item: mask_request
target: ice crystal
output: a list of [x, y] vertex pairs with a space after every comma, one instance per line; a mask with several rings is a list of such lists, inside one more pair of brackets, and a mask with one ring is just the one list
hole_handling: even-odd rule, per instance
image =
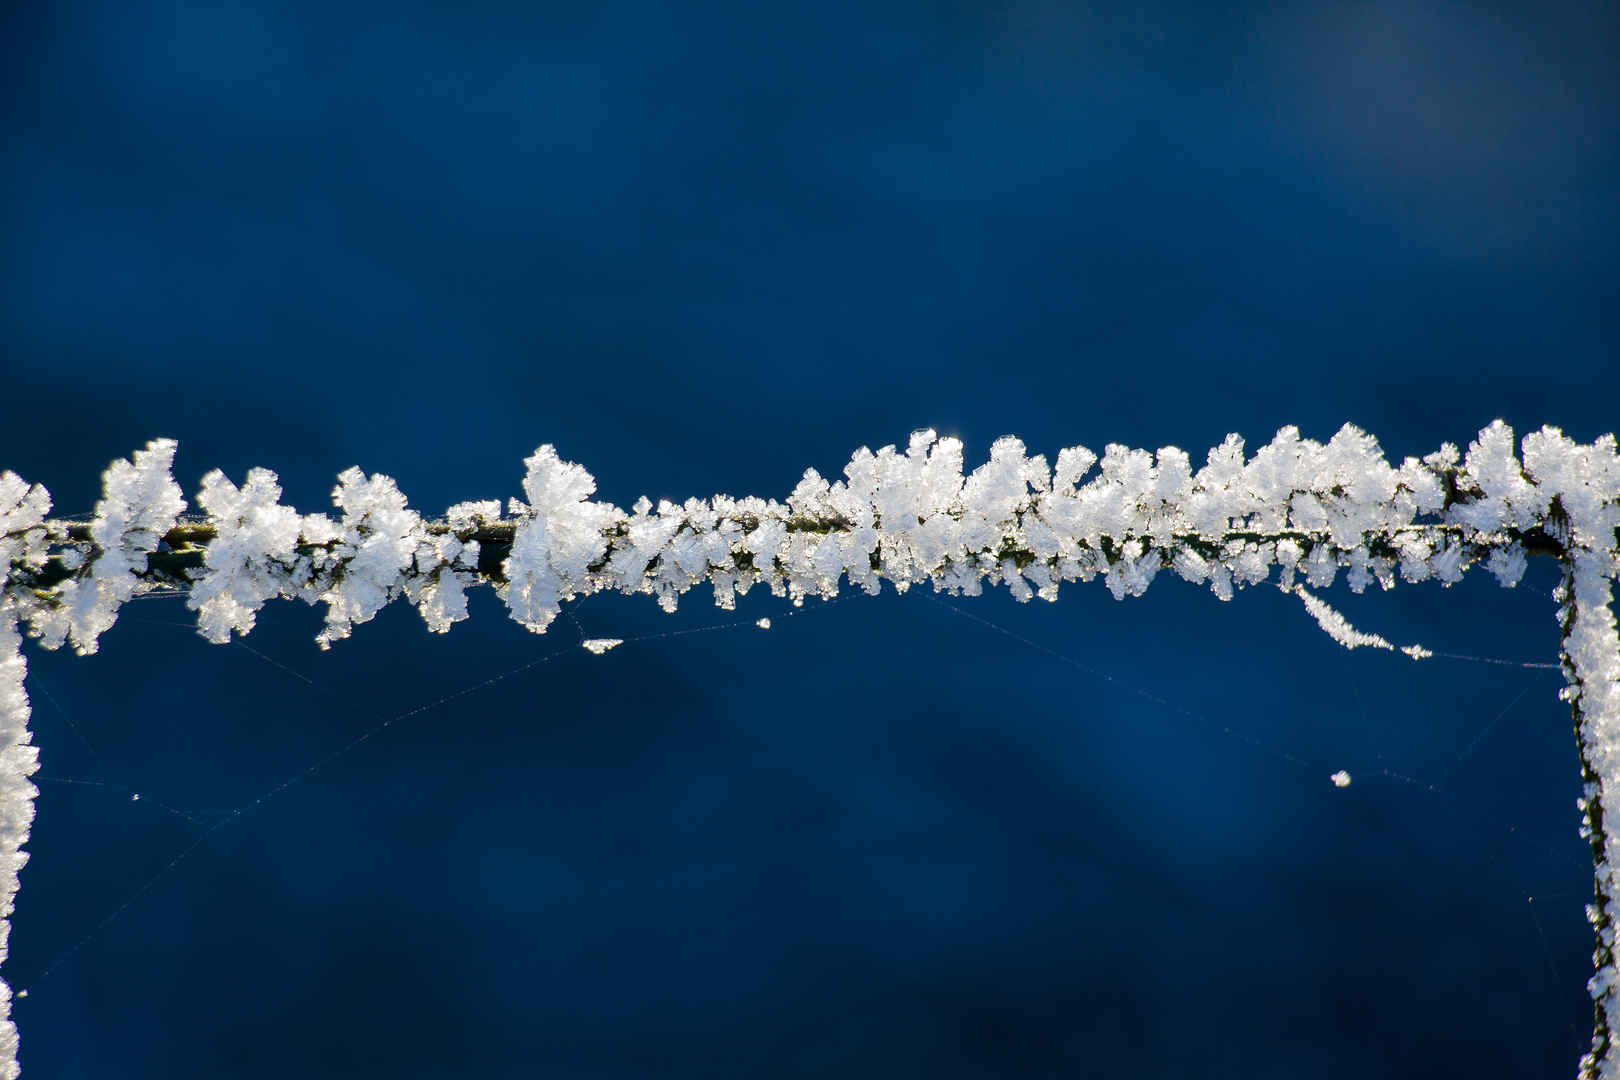
[[607, 551], [603, 529], [625, 517], [616, 507], [587, 501], [596, 488], [594, 478], [579, 465], [562, 461], [549, 443], [525, 461], [528, 471], [522, 484], [529, 503], [511, 500], [511, 513], [519, 519], [510, 556], [504, 566], [507, 582], [500, 588], [514, 619], [533, 631], [542, 633], [560, 611], [560, 602], [589, 589], [588, 568]]
[[377, 473], [368, 477], [356, 466], [340, 474], [332, 496], [335, 505], [344, 511], [343, 521], [334, 531], [322, 515], [317, 523], [306, 519], [304, 530], [312, 543], [329, 542], [334, 544], [314, 565], [322, 588], [317, 597], [328, 605], [326, 625], [316, 639], [322, 648], [349, 636], [353, 624], [369, 621], [389, 600], [403, 591], [406, 571], [415, 561], [421, 523], [420, 516], [406, 507], [406, 500], [391, 478]]
[[38, 484], [31, 485], [11, 471], [0, 472], [0, 558], [5, 562], [0, 568], [0, 589], [8, 585], [16, 569], [37, 570], [44, 564], [49, 553], [45, 515], [50, 511], [51, 503], [48, 492]]
[[170, 473], [176, 442], [158, 438], [127, 460], [115, 461], [104, 474], [104, 497], [97, 503], [89, 534], [100, 554], [90, 563], [89, 574], [63, 581], [50, 607], [39, 609], [31, 625], [48, 649], [69, 641], [80, 656], [96, 652], [99, 636], [115, 624], [118, 608], [146, 584], [137, 576], [147, 571], [147, 556], [153, 551], [187, 505]]
[[244, 634], [254, 629], [256, 613], [267, 599], [286, 593], [290, 578], [288, 570], [297, 563], [296, 548], [304, 522], [296, 510], [279, 505], [281, 492], [275, 472], [258, 468], [249, 471], [245, 484], [239, 489], [218, 469], [204, 475], [197, 505], [208, 513], [217, 536], [206, 547], [203, 571], [195, 577], [187, 605], [199, 613], [199, 632], [212, 643], [228, 642], [233, 631]]

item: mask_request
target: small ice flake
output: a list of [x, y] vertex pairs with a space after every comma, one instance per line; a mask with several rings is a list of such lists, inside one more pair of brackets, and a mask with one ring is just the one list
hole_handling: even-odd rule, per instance
[[1303, 586], [1296, 586], [1294, 591], [1303, 601], [1308, 611], [1334, 640], [1348, 649], [1364, 646], [1386, 649], [1394, 649], [1393, 645], [1379, 635], [1362, 633], [1349, 624], [1340, 613], [1305, 590]]
[[771, 620], [767, 617], [762, 617], [755, 622], [757, 626], [762, 629], [769, 629], [771, 626]]
[[1350, 774], [1347, 771], [1341, 770], [1331, 775], [1330, 779], [1336, 787], [1342, 788], [1350, 786], [1352, 779]]
[[1434, 655], [1432, 651], [1427, 649], [1420, 645], [1415, 644], [1406, 647], [1402, 647], [1400, 651], [1410, 656], [1415, 660], [1419, 660], [1431, 657]]
[[623, 643], [623, 639], [602, 638], [604, 639], [587, 639], [582, 641], [581, 645], [593, 654], [600, 655], [613, 648]]

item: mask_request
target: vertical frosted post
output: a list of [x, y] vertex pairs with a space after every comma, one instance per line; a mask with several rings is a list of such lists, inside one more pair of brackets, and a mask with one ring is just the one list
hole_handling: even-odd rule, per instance
[[[0, 595], [0, 963], [7, 957], [11, 914], [19, 882], [18, 873], [29, 857], [20, 847], [28, 840], [38, 791], [28, 779], [37, 768], [37, 750], [32, 744], [27, 724], [31, 712], [24, 684], [27, 663], [22, 654], [14, 600]], [[15, 1080], [21, 1074], [17, 1060], [18, 1034], [11, 1017], [12, 994], [9, 985], [0, 979], [0, 1080]]]
[[1606, 827], [1606, 821], [1620, 820], [1620, 643], [1611, 604], [1611, 585], [1605, 571], [1608, 555], [1575, 548], [1565, 564], [1560, 613], [1562, 624], [1561, 657], [1568, 684], [1561, 695], [1571, 702], [1584, 782], [1580, 806], [1586, 817], [1581, 831], [1591, 842], [1594, 864], [1594, 902], [1586, 908], [1597, 939], [1593, 956], [1594, 974], [1587, 984], [1594, 1003], [1594, 1029], [1591, 1051], [1582, 1058], [1580, 1080], [1613, 1080], [1620, 1075], [1620, 1061], [1614, 1053], [1616, 1031], [1620, 1029], [1620, 970], [1616, 964], [1615, 931], [1620, 919], [1620, 837]]

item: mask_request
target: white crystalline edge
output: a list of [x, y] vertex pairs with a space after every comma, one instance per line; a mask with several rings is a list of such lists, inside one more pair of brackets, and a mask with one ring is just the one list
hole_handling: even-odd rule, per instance
[[[834, 484], [809, 469], [784, 504], [751, 497], [634, 504], [630, 512], [592, 500], [595, 478], [546, 445], [525, 461], [524, 500], [509, 502], [515, 533], [498, 591], [519, 623], [543, 633], [567, 599], [606, 589], [652, 594], [669, 611], [691, 587], [707, 580], [722, 608], [759, 582], [784, 597], [836, 596], [842, 581], [874, 594], [886, 578], [900, 591], [925, 581], [946, 593], [978, 595], [986, 584], [1004, 583], [1018, 600], [1055, 599], [1061, 582], [1101, 578], [1116, 598], [1142, 593], [1163, 568], [1222, 597], [1272, 578], [1284, 590], [1327, 587], [1343, 568], [1352, 591], [1434, 578], [1451, 585], [1479, 558], [1509, 588], [1524, 573], [1524, 552], [1507, 531], [1541, 526], [1573, 552], [1566, 667], [1583, 715], [1583, 747], [1599, 776], [1607, 820], [1620, 820], [1620, 719], [1620, 662], [1608, 596], [1617, 570], [1613, 533], [1620, 520], [1620, 472], [1613, 435], [1580, 446], [1550, 427], [1528, 435], [1517, 458], [1511, 429], [1496, 421], [1461, 455], [1455, 446], [1391, 467], [1372, 437], [1348, 424], [1324, 445], [1288, 428], [1247, 459], [1242, 438], [1229, 435], [1195, 474], [1186, 452], [1107, 446], [1101, 459], [1083, 446], [1061, 450], [1054, 469], [1011, 436], [995, 442], [988, 462], [964, 477], [961, 442], [920, 430], [904, 449], [859, 450]], [[502, 521], [499, 502], [462, 503], [450, 509], [445, 527], [428, 528], [389, 477], [344, 471], [333, 494], [342, 520], [283, 508], [274, 473], [253, 469], [240, 489], [217, 471], [205, 478], [198, 502], [215, 530], [188, 597], [204, 636], [219, 642], [252, 629], [257, 610], [273, 595], [325, 602], [330, 610], [318, 641], [324, 649], [403, 594], [438, 633], [468, 615], [464, 588], [480, 580], [474, 529]], [[170, 474], [175, 443], [160, 439], [108, 470], [88, 545], [63, 545], [64, 527], [45, 519], [49, 495], [9, 473], [0, 474], [0, 550], [7, 617], [52, 649], [69, 640], [80, 653], [92, 652], [122, 603], [149, 586], [136, 575], [185, 506]], [[1300, 589], [1308, 610], [1342, 644], [1390, 647], [1385, 639], [1355, 631], [1337, 612]], [[1593, 994], [1620, 1021], [1620, 975], [1610, 966], [1593, 978]], [[29, 585], [54, 544], [68, 578], [47, 589]], [[1614, 906], [1619, 849], [1599, 868], [1604, 892]], [[17, 684], [19, 748], [27, 742], [19, 666]], [[1593, 1066], [1620, 1080], [1620, 1050]], [[25, 824], [0, 836], [11, 852], [27, 837]], [[1438, 517], [1449, 483], [1465, 495]], [[1395, 552], [1373, 555], [1373, 541]]]

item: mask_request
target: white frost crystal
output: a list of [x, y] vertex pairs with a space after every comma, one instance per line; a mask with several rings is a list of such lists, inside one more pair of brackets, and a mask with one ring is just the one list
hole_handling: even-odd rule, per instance
[[172, 528], [186, 504], [170, 472], [177, 443], [159, 438], [128, 460], [115, 460], [104, 474], [104, 496], [97, 504], [89, 532], [99, 554], [90, 562], [89, 573], [62, 583], [51, 605], [32, 614], [32, 631], [42, 637], [45, 648], [56, 648], [69, 639], [80, 656], [96, 652], [99, 636], [115, 623], [119, 607], [142, 589], [144, 582], [137, 576], [147, 570], [147, 556], [156, 550], [162, 537]]
[[51, 506], [49, 494], [42, 486], [29, 484], [12, 472], [0, 472], [0, 557], [6, 565], [0, 567], [0, 589], [10, 582], [14, 570], [20, 568], [39, 570], [48, 556], [47, 531], [45, 517]]
[[579, 465], [563, 462], [549, 443], [525, 461], [528, 471], [523, 483], [528, 505], [513, 499], [510, 508], [518, 523], [510, 557], [506, 560], [504, 596], [514, 619], [535, 632], [543, 632], [560, 611], [560, 601], [589, 590], [588, 567], [607, 551], [603, 529], [625, 517], [616, 507], [586, 501], [595, 490], [595, 479]]
[[1487, 562], [1487, 568], [1495, 575], [1502, 586], [1509, 588], [1515, 587], [1527, 568], [1526, 558], [1521, 545], [1514, 544], [1509, 546], [1493, 549]]
[[[480, 545], [474, 540], [461, 541], [452, 532], [427, 536], [418, 543], [415, 559], [415, 573], [407, 577], [403, 586], [406, 595], [416, 604], [430, 630], [444, 634], [456, 622], [469, 617], [464, 589], [476, 581], [476, 569]], [[452, 507], [450, 517], [455, 520], [458, 507]]]
[[[329, 605], [325, 627], [316, 639], [322, 649], [350, 635], [352, 624], [367, 622], [404, 588], [405, 572], [415, 560], [421, 531], [420, 515], [406, 508], [406, 499], [391, 478], [377, 473], [368, 477], [356, 466], [340, 474], [333, 495], [334, 504], [345, 512], [335, 536], [336, 544], [313, 564], [326, 586], [318, 598]], [[324, 515], [319, 522], [306, 521], [305, 528], [326, 530]]]
[[239, 489], [218, 469], [204, 476], [197, 503], [208, 515], [218, 533], [206, 548], [204, 570], [196, 576], [187, 605], [199, 613], [198, 627], [203, 636], [216, 644], [228, 641], [233, 630], [245, 634], [254, 628], [256, 613], [268, 598], [291, 594], [288, 588], [303, 520], [294, 509], [278, 505], [281, 493], [275, 472], [258, 468], [249, 470], [246, 483]]
[[[438, 633], [467, 617], [467, 588], [492, 583], [519, 624], [543, 633], [568, 599], [606, 590], [652, 595], [668, 611], [700, 584], [726, 609], [757, 584], [798, 606], [808, 596], [835, 597], [845, 585], [875, 594], [886, 579], [900, 592], [924, 583], [943, 593], [972, 596], [1000, 583], [1018, 600], [1055, 600], [1062, 583], [1100, 581], [1117, 598], [1142, 594], [1165, 569], [1226, 599], [1264, 581], [1297, 594], [1325, 632], [1346, 647], [1394, 648], [1384, 637], [1358, 631], [1316, 594], [1343, 574], [1351, 591], [1433, 579], [1449, 586], [1480, 562], [1506, 587], [1521, 581], [1530, 553], [1557, 554], [1567, 571], [1561, 597], [1567, 697], [1576, 707], [1589, 783], [1582, 804], [1597, 842], [1599, 952], [1591, 989], [1605, 1019], [1584, 1074], [1620, 1080], [1620, 1054], [1606, 1032], [1620, 1030], [1620, 975], [1612, 949], [1620, 908], [1620, 841], [1601, 824], [1620, 820], [1620, 646], [1611, 605], [1620, 521], [1620, 472], [1613, 435], [1581, 446], [1550, 427], [1528, 435], [1515, 456], [1513, 431], [1497, 421], [1469, 444], [1390, 464], [1373, 437], [1347, 424], [1324, 445], [1287, 426], [1251, 456], [1236, 434], [1209, 451], [1199, 469], [1181, 448], [1064, 447], [1053, 466], [1010, 436], [992, 445], [988, 462], [965, 474], [962, 443], [923, 429], [899, 448], [859, 449], [836, 480], [809, 469], [784, 501], [718, 495], [679, 503], [642, 498], [627, 511], [593, 499], [595, 479], [545, 444], [526, 460], [522, 500], [459, 503], [438, 522], [423, 522], [390, 478], [349, 469], [333, 493], [342, 520], [283, 507], [274, 473], [254, 468], [240, 488], [216, 470], [204, 478], [197, 502], [207, 522], [189, 521], [157, 572], [147, 565], [185, 506], [169, 473], [175, 443], [159, 439], [105, 473], [105, 493], [89, 526], [47, 520], [49, 496], [8, 472], [0, 478], [0, 898], [7, 913], [32, 813], [34, 752], [29, 743], [17, 624], [25, 621], [44, 646], [93, 652], [123, 602], [147, 588], [186, 583], [177, 566], [191, 565], [189, 602], [204, 636], [219, 643], [250, 630], [264, 601], [280, 595], [330, 606], [318, 642], [324, 649], [403, 595]], [[0, 1080], [16, 1075], [8, 993], [0, 983]], [[581, 644], [598, 655], [622, 642], [598, 637]], [[1416, 644], [1400, 650], [1417, 660], [1434, 655]], [[1342, 788], [1352, 779], [1342, 770], [1329, 779]]]

